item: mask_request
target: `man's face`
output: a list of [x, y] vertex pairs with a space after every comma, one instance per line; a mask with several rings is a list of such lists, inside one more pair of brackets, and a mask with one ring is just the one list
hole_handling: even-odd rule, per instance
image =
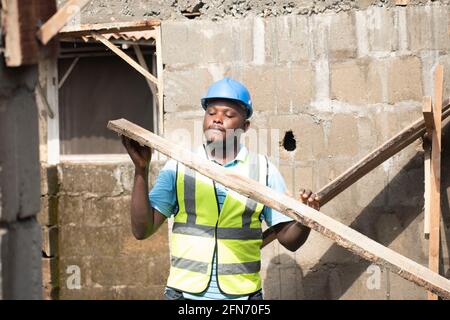
[[208, 143], [215, 142], [222, 142], [229, 141], [237, 135], [238, 136], [237, 130], [244, 132], [248, 129], [250, 123], [246, 118], [246, 111], [245, 107], [231, 101], [218, 99], [209, 101], [204, 115], [203, 130]]

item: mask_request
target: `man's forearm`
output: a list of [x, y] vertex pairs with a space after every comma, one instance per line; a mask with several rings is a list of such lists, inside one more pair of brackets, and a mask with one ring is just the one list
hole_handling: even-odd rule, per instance
[[140, 169], [136, 168], [135, 170], [134, 183], [131, 198], [131, 222], [133, 235], [138, 239], [144, 239], [150, 235], [153, 228], [153, 211], [150, 206], [148, 196], [148, 168], [144, 169]]

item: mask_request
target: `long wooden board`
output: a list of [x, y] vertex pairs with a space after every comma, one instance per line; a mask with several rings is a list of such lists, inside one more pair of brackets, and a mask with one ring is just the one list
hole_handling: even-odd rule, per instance
[[108, 128], [118, 133], [126, 136], [142, 144], [150, 147], [235, 191], [276, 210], [318, 232], [355, 254], [367, 260], [390, 269], [394, 273], [445, 298], [450, 300], [450, 281], [425, 267], [372, 240], [364, 235], [284, 194], [275, 191], [268, 187], [248, 178], [229, 171], [220, 166], [178, 146], [174, 143], [158, 136], [124, 119], [108, 122]]
[[111, 23], [91, 24], [83, 24], [79, 26], [66, 26], [58, 32], [61, 36], [74, 37], [79, 37], [85, 35], [89, 35], [93, 32], [96, 32], [100, 34], [107, 33], [123, 32], [134, 31], [149, 30], [161, 24], [160, 20], [156, 19], [146, 19], [148, 20], [143, 20], [128, 22], [115, 22]]

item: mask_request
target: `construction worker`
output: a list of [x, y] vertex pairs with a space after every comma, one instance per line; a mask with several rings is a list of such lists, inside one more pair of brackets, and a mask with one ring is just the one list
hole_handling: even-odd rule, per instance
[[[165, 296], [166, 300], [199, 299], [251, 299], [258, 300], [263, 298], [260, 274], [260, 255], [262, 240], [261, 224], [263, 220], [275, 230], [278, 240], [283, 246], [292, 251], [297, 250], [307, 239], [310, 229], [274, 210], [241, 195], [229, 189], [174, 160], [169, 160], [160, 172], [152, 190], [148, 194], [149, 165], [151, 158], [151, 149], [143, 146], [123, 136], [122, 141], [135, 166], [134, 185], [131, 200], [131, 219], [132, 231], [136, 239], [144, 239], [155, 233], [167, 218], [174, 217], [170, 243], [171, 265]], [[251, 178], [281, 193], [287, 192], [283, 178], [275, 166], [264, 156], [251, 153], [246, 147], [240, 144], [240, 135], [249, 129], [253, 109], [249, 91], [244, 85], [230, 78], [225, 78], [210, 85], [205, 97], [200, 100], [204, 111], [203, 129], [206, 142], [197, 152], [202, 156], [230, 170]], [[308, 190], [301, 190], [300, 199], [305, 203], [317, 209], [319, 208], [318, 198]]]

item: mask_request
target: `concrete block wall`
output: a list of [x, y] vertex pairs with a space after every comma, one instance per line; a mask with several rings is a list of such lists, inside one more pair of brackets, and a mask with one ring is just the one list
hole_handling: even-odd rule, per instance
[[[241, 19], [162, 21], [165, 95], [165, 136], [176, 141], [190, 133], [193, 138], [183, 145], [197, 145], [203, 112], [199, 101], [210, 83], [225, 76], [231, 76], [245, 83], [252, 92], [255, 109], [251, 127], [258, 133], [278, 129], [279, 134], [259, 150], [276, 150], [272, 154], [291, 192], [297, 193], [300, 188], [318, 190], [373, 149], [421, 116], [421, 100], [423, 95], [433, 95], [433, 66], [439, 62], [445, 66], [445, 97], [450, 95], [449, 76], [450, 72], [449, 37], [446, 26], [449, 22], [449, 5], [437, 4], [424, 6], [390, 7], [366, 6], [364, 10], [325, 13], [307, 16], [295, 15], [262, 18], [253, 16]], [[323, 212], [423, 265], [427, 265], [428, 244], [423, 235], [423, 157], [419, 140], [389, 160], [322, 208]], [[274, 243], [263, 250], [263, 274], [266, 297], [276, 299], [426, 299], [426, 291], [383, 269], [376, 269], [313, 231], [308, 242], [294, 254]], [[449, 238], [448, 207], [449, 185], [443, 182], [443, 213], [445, 221], [443, 231], [443, 248]], [[296, 144], [295, 150], [289, 151], [283, 147], [283, 139], [288, 131], [292, 131]], [[448, 250], [444, 250], [443, 274], [449, 276]], [[443, 181], [447, 181], [448, 165], [443, 161]], [[375, 275], [380, 279], [374, 285], [369, 285]], [[443, 157], [447, 157], [448, 151], [444, 144]]]
[[34, 97], [34, 92], [37, 76], [37, 67], [5, 68], [3, 56], [0, 62], [0, 207], [0, 297], [4, 299], [38, 299], [42, 298], [41, 253], [41, 241], [40, 226], [36, 219], [39, 208], [39, 153], [37, 109]]
[[[163, 225], [158, 233], [143, 241], [136, 240], [131, 233], [130, 218], [130, 195], [134, 174], [134, 168], [131, 161], [122, 163], [75, 163], [65, 162], [58, 166], [58, 178], [59, 184], [57, 213], [59, 234], [58, 254], [59, 272], [59, 299], [162, 299], [169, 268], [169, 257], [167, 224]], [[162, 163], [153, 161], [149, 184], [152, 185]]]

